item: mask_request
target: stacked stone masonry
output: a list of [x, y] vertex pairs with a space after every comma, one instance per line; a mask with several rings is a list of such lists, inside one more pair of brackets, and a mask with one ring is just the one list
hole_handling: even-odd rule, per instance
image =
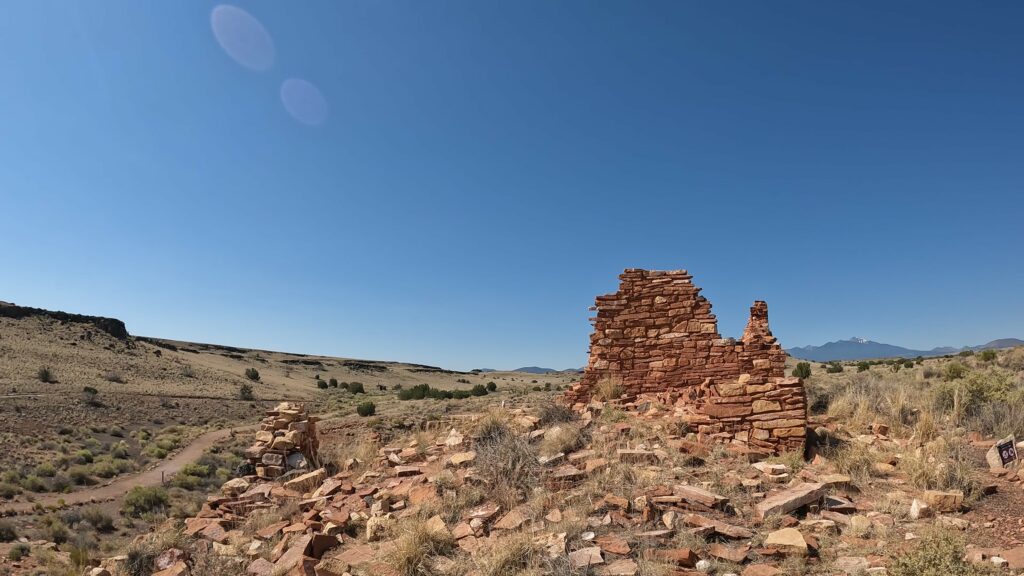
[[246, 455], [253, 470], [259, 478], [268, 479], [280, 477], [292, 470], [306, 471], [311, 466], [318, 465], [318, 438], [316, 426], [317, 416], [307, 416], [304, 406], [283, 401], [274, 410], [268, 410], [255, 437], [256, 443], [246, 450]]
[[620, 275], [621, 283], [618, 292], [596, 298], [589, 361], [581, 382], [566, 393], [566, 400], [573, 404], [586, 404], [605, 381], [619, 386], [627, 398], [654, 395], [685, 409], [685, 418], [693, 431], [706, 438], [741, 443], [775, 452], [802, 449], [806, 432], [806, 397], [801, 379], [784, 377], [786, 355], [768, 328], [767, 303], [757, 300], [751, 308], [749, 320], [741, 340], [721, 337], [711, 306], [686, 270], [662, 271], [627, 269]]

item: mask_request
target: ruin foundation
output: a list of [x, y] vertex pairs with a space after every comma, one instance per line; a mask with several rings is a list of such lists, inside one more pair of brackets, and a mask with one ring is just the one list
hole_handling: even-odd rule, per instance
[[686, 270], [662, 271], [627, 269], [622, 275], [618, 292], [596, 298], [588, 366], [580, 383], [565, 393], [569, 404], [586, 405], [603, 386], [618, 385], [626, 398], [653, 396], [681, 408], [689, 428], [704, 439], [738, 443], [775, 452], [803, 449], [806, 431], [806, 397], [801, 379], [784, 377], [786, 354], [768, 329], [767, 304], [757, 300], [751, 308], [750, 318], [741, 340], [720, 337], [710, 302], [700, 295]]

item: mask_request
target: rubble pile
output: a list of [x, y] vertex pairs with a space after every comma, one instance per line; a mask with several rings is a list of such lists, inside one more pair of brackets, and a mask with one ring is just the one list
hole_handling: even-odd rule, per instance
[[[472, 424], [430, 435], [401, 439], [379, 447], [373, 462], [344, 461], [334, 473], [323, 467], [286, 478], [243, 477], [224, 484], [221, 494], [209, 498], [198, 515], [185, 521], [185, 534], [194, 538], [194, 550], [176, 552], [156, 576], [198, 575], [188, 554], [211, 553], [251, 575], [330, 576], [392, 576], [411, 572], [394, 558], [402, 553], [404, 532], [413, 524], [448, 545], [422, 552], [430, 573], [469, 576], [491, 574], [455, 561], [467, 554], [477, 566], [525, 536], [543, 564], [542, 573], [584, 573], [602, 576], [636, 576], [643, 562], [655, 562], [673, 576], [723, 575], [766, 576], [789, 574], [787, 566], [802, 564], [813, 574], [886, 574], [886, 564], [901, 553], [877, 537], [899, 530], [901, 546], [909, 547], [928, 524], [937, 523], [957, 529], [982, 528], [977, 519], [968, 519], [963, 491], [916, 490], [894, 480], [883, 502], [863, 496], [850, 476], [837, 473], [832, 463], [820, 456], [796, 469], [777, 461], [759, 461], [748, 453], [732, 453], [698, 441], [696, 434], [678, 435], [668, 431], [674, 416], [622, 422], [607, 422], [596, 408], [580, 421], [541, 424], [539, 417], [517, 408], [507, 412], [508, 427], [535, 449], [566, 427], [578, 427], [588, 440], [567, 452], [538, 457], [539, 483], [512, 505], [497, 497], [478, 469], [485, 446], [475, 439]], [[1014, 570], [1024, 570], [1024, 544], [1012, 549], [969, 549], [973, 560]], [[912, 442], [892, 440], [880, 429], [843, 440], [881, 449], [914, 450]], [[282, 414], [296, 423], [302, 412], [286, 407], [272, 412], [267, 419], [273, 425]], [[473, 487], [481, 497], [460, 507], [456, 503]], [[998, 473], [1003, 482], [1020, 482], [1016, 469]], [[634, 480], [622, 483], [623, 473]]]
[[312, 466], [318, 465], [318, 454], [319, 444], [316, 426], [317, 417], [307, 416], [304, 405], [282, 402], [275, 408], [267, 412], [255, 437], [256, 442], [244, 453], [257, 477], [263, 479], [271, 479], [280, 477], [292, 470], [305, 470]]

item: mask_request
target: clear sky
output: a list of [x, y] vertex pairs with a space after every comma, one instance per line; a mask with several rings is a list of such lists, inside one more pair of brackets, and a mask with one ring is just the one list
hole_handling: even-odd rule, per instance
[[999, 337], [1024, 337], [1024, 3], [648, 1], [254, 1], [226, 7], [210, 1], [5, 2], [0, 40], [0, 301], [123, 318], [131, 333], [290, 351], [418, 362], [454, 368], [584, 365], [593, 297], [616, 289], [623, 267], [688, 268], [713, 304], [724, 335], [740, 336], [752, 300], [767, 299], [773, 330], [787, 348], [857, 336], [910, 347], [977, 344]]

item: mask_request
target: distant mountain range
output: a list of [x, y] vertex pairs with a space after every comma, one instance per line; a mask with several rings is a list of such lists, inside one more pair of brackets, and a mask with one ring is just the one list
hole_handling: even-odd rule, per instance
[[[528, 366], [509, 370], [509, 372], [521, 372], [533, 374], [543, 374], [559, 372], [579, 372], [583, 369], [572, 368], [563, 370], [552, 369], [534, 366]], [[498, 371], [494, 369], [485, 368], [483, 369], [477, 369], [473, 371], [485, 373]]]
[[837, 360], [855, 360], [898, 357], [911, 358], [919, 356], [939, 356], [958, 353], [965, 350], [977, 351], [987, 349], [1006, 348], [1024, 345], [1024, 340], [1013, 338], [998, 339], [979, 346], [968, 346], [960, 348], [948, 347], [939, 347], [929, 350], [916, 350], [894, 345], [876, 342], [862, 338], [855, 337], [850, 339], [830, 342], [820, 346], [809, 346], [786, 349], [787, 353], [796, 358], [821, 362]]

